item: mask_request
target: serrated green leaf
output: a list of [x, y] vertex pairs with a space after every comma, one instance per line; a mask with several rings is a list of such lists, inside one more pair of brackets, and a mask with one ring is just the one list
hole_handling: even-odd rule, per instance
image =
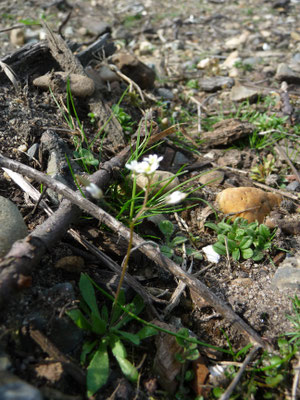
[[100, 345], [94, 354], [92, 359], [87, 369], [87, 396], [89, 397], [94, 395], [101, 387], [105, 385], [108, 379], [109, 375], [109, 359], [107, 351], [107, 344], [102, 341]]
[[92, 331], [92, 327], [88, 320], [87, 320], [79, 309], [76, 309], [72, 310], [66, 311], [66, 313], [80, 329], [91, 331]]
[[242, 256], [244, 259], [248, 259], [252, 257], [254, 252], [253, 251], [251, 248], [247, 248], [245, 249], [244, 249], [240, 252], [242, 252]]
[[92, 313], [98, 317], [100, 320], [100, 315], [99, 310], [97, 304], [94, 288], [90, 280], [85, 274], [81, 274], [79, 285], [80, 291], [82, 295], [82, 296], [89, 307]]

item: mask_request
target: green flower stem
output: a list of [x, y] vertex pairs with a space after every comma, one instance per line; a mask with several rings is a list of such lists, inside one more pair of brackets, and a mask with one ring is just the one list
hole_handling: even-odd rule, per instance
[[[111, 316], [114, 314], [114, 310], [117, 305], [121, 288], [124, 280], [125, 275], [128, 265], [130, 254], [132, 249], [133, 237], [134, 228], [135, 224], [138, 219], [147, 209], [147, 205], [149, 193], [151, 182], [153, 175], [152, 176], [148, 176], [148, 180], [145, 192], [143, 203], [141, 208], [135, 217], [131, 220], [129, 228], [130, 232], [129, 240], [127, 250], [125, 258], [122, 264], [122, 269], [121, 274], [114, 301], [112, 308]], [[136, 179], [134, 179], [133, 192], [133, 199], [134, 199], [136, 188]], [[131, 210], [132, 211], [134, 207], [132, 207]], [[134, 202], [132, 200], [132, 205]]]

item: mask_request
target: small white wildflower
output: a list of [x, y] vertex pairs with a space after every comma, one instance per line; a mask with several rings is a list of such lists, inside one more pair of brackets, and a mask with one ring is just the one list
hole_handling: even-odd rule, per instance
[[202, 249], [206, 256], [209, 262], [218, 263], [220, 259], [220, 255], [214, 251], [212, 244], [207, 246], [202, 248]]
[[217, 364], [217, 365], [209, 367], [209, 370], [212, 376], [214, 376], [218, 377], [224, 375], [225, 372], [225, 368], [224, 370], [223, 366]]
[[135, 160], [131, 161], [132, 162], [125, 165], [127, 169], [131, 170], [133, 173], [138, 174], [150, 175], [154, 173], [157, 169], [159, 167], [159, 163], [162, 159], [164, 157], [159, 157], [156, 155], [148, 155], [150, 156], [144, 158], [142, 162], [139, 162]]
[[86, 185], [86, 190], [90, 193], [93, 198], [98, 199], [102, 198], [103, 197], [103, 193], [101, 189], [95, 184], [94, 183], [90, 183], [87, 187]]
[[171, 204], [176, 204], [180, 202], [187, 197], [187, 193], [185, 193], [178, 191], [174, 191], [174, 192], [167, 196], [166, 195], [165, 202], [168, 204], [173, 205]]

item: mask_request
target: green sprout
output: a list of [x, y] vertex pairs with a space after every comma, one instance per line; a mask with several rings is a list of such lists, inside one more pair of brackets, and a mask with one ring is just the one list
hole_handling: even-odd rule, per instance
[[223, 220], [217, 224], [209, 222], [204, 225], [216, 231], [218, 240], [213, 246], [213, 248], [219, 255], [227, 255], [226, 246], [230, 255], [236, 260], [240, 260], [240, 258], [247, 259], [252, 259], [255, 261], [259, 261], [263, 259], [265, 255], [265, 251], [270, 249], [272, 245], [272, 239], [274, 238], [276, 230], [275, 229], [272, 233], [266, 225], [255, 222], [250, 223], [246, 220], [242, 218], [236, 218], [232, 225], [229, 220]]

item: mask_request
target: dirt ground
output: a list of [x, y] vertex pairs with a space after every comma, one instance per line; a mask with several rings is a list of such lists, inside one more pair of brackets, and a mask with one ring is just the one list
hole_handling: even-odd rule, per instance
[[[193, 259], [192, 273], [267, 342], [275, 346], [277, 338], [292, 328], [286, 316], [292, 312], [291, 298], [299, 291], [299, 283], [280, 289], [274, 285], [274, 274], [285, 258], [300, 257], [299, 190], [285, 190], [296, 174], [286, 159], [276, 152], [275, 143], [286, 149], [294, 149], [292, 163], [299, 172], [300, 36], [300, 3], [296, 1], [287, 2], [257, 1], [240, 2], [216, 0], [212, 1], [164, 2], [149, 0], [143, 2], [86, 0], [82, 1], [22, 1], [0, 2], [0, 57], [9, 65], [8, 57], [22, 47], [45, 39], [45, 29], [36, 23], [43, 17], [53, 32], [61, 31], [66, 42], [80, 45], [77, 54], [109, 27], [116, 54], [126, 49], [157, 74], [153, 87], [143, 90], [145, 102], [141, 104], [138, 94], [127, 96], [121, 106], [131, 118], [132, 126], [118, 139], [96, 139], [92, 152], [96, 158], [101, 148], [101, 163], [107, 162], [129, 144], [145, 111], [152, 108], [152, 119], [159, 132], [177, 123], [183, 124], [185, 131], [165, 137], [154, 151], [163, 156], [161, 169], [175, 173], [184, 165], [180, 183], [195, 177], [192, 183], [197, 190], [186, 203], [194, 206], [187, 210], [163, 215], [174, 223], [177, 233], [193, 239], [193, 247], [198, 250], [215, 242], [217, 236], [203, 224], [216, 220], [207, 203], [216, 207], [216, 195], [226, 188], [244, 186], [261, 187], [251, 174], [253, 167], [273, 157], [275, 162], [270, 179], [261, 181], [266, 190], [279, 190], [286, 202], [269, 219], [277, 229], [272, 248], [262, 261], [237, 260], [223, 256], [218, 263], [211, 263], [201, 251], [202, 260]], [[62, 354], [71, 358], [78, 367], [84, 335], [64, 312], [78, 303], [80, 272], [86, 272], [102, 287], [115, 278], [114, 273], [90, 251], [64, 231], [62, 237], [43, 252], [37, 265], [31, 270], [28, 262], [30, 280], [18, 285], [24, 290], [9, 292], [0, 316], [1, 358], [1, 371], [9, 371], [15, 378], [7, 378], [4, 372], [0, 385], [0, 400], [2, 386], [19, 378], [37, 388], [43, 399], [85, 399], [85, 387], [75, 373], [66, 372]], [[58, 105], [66, 104], [66, 93], [52, 94], [32, 84], [35, 78], [51, 70], [59, 70], [55, 61], [48, 53], [31, 64], [23, 64], [15, 71], [21, 86], [17, 91], [5, 73], [0, 74], [0, 154], [49, 174], [49, 158], [53, 151], [64, 159], [57, 164], [67, 183], [72, 184], [72, 177], [65, 163], [65, 154], [69, 154], [75, 173], [87, 172], [73, 160], [81, 138], [80, 129], [70, 129]], [[203, 342], [227, 348], [229, 340], [235, 351], [247, 345], [250, 338], [220, 314], [205, 300], [186, 287], [178, 304], [163, 320], [171, 326], [185, 326]], [[156, 346], [154, 339], [149, 339], [137, 350], [130, 350], [137, 365], [145, 355], [139, 389], [125, 381], [116, 364], [111, 363], [111, 375], [105, 388], [91, 399], [157, 399], [174, 398], [160, 384], [152, 367]], [[141, 253], [132, 256], [128, 270], [149, 292], [163, 300], [154, 304], [161, 316], [179, 282]], [[82, 237], [121, 265], [127, 246], [123, 237], [84, 213], [72, 226]], [[17, 204], [30, 234], [49, 217], [42, 207], [35, 208], [35, 202], [1, 169], [0, 176], [0, 194]], [[283, 123], [264, 125], [265, 135], [272, 131], [269, 144], [251, 146], [246, 132], [244, 138], [239, 129], [246, 129], [243, 121], [257, 112], [268, 115], [271, 121], [282, 118]], [[88, 99], [74, 97], [75, 107], [89, 143], [93, 140], [102, 122], [93, 123]], [[122, 179], [126, 172], [123, 163], [104, 188], [108, 203], [119, 204], [125, 199]], [[97, 88], [107, 108], [117, 104], [127, 86], [123, 80], [104, 84]], [[287, 80], [292, 111], [283, 108], [282, 79], [275, 76], [281, 63], [294, 69]], [[140, 236], [164, 240], [162, 234], [151, 219], [136, 228]], [[202, 141], [208, 128], [215, 132], [212, 123], [226, 120], [221, 127], [221, 138], [210, 144]], [[217, 180], [205, 185], [200, 175], [216, 169], [220, 173]], [[62, 198], [48, 192], [44, 199], [54, 212]], [[224, 355], [203, 350], [208, 365], [223, 360]], [[98, 55], [92, 54], [89, 66], [99, 71], [101, 62]], [[21, 24], [25, 26], [19, 30], [19, 44], [9, 28]], [[46, 338], [59, 349], [58, 360], [47, 346]], [[103, 208], [116, 218], [118, 211], [104, 203]], [[275, 136], [280, 124], [287, 136]], [[130, 302], [134, 292], [127, 285], [126, 294]], [[150, 310], [145, 310], [143, 318], [155, 318]], [[231, 118], [238, 118], [238, 128], [227, 121]], [[37, 190], [41, 189], [40, 182], [29, 179]], [[45, 139], [44, 132], [55, 132], [51, 139]], [[27, 151], [39, 145], [32, 158]], [[2, 258], [1, 271], [5, 270], [7, 259]], [[233, 85], [240, 100], [233, 100]], [[116, 198], [112, 198], [111, 186], [116, 188]], [[34, 339], [34, 331], [44, 335]], [[189, 394], [184, 399], [194, 399], [196, 395]], [[210, 392], [203, 398], [215, 398]], [[229, 55], [237, 60], [231, 65]], [[149, 388], [152, 381], [156, 384], [154, 389]], [[286, 398], [276, 392], [276, 398]], [[89, 166], [90, 173], [97, 169]], [[232, 133], [237, 136], [227, 140]]]

